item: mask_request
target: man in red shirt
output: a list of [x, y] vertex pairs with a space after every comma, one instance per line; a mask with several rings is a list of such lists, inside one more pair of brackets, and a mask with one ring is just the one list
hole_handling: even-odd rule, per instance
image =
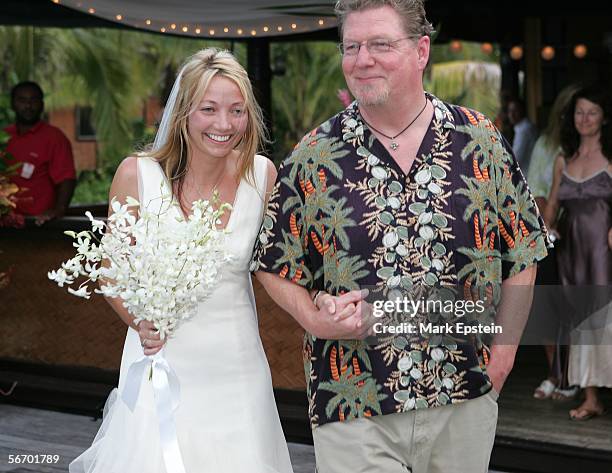
[[22, 82], [13, 87], [11, 94], [11, 105], [16, 117], [16, 123], [6, 128], [11, 137], [6, 150], [14, 159], [11, 163], [22, 163], [12, 181], [22, 189], [17, 204], [17, 212], [36, 217], [35, 222], [39, 226], [47, 221], [62, 217], [69, 205], [76, 183], [76, 172], [70, 142], [61, 130], [40, 120], [44, 108], [43, 93], [39, 85], [33, 82]]

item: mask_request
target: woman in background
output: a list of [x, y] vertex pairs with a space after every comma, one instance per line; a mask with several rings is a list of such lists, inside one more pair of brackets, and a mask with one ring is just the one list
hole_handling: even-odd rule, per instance
[[[596, 87], [582, 88], [575, 93], [564, 115], [561, 136], [562, 153], [555, 160], [553, 184], [545, 214], [546, 223], [554, 230], [560, 209], [564, 212], [558, 223], [558, 254], [559, 272], [562, 284], [568, 288], [568, 302], [573, 303], [577, 326], [585, 314], [590, 316], [580, 326], [587, 326], [582, 335], [592, 334], [598, 337], [612, 337], [612, 329], [609, 322], [601, 323], [601, 316], [606, 317], [607, 306], [587, 308], [585, 304], [574, 303], [591, 287], [608, 287], [612, 282], [612, 254], [610, 243], [612, 227], [612, 139], [610, 102], [604, 90]], [[568, 375], [570, 384], [577, 384], [584, 388], [585, 400], [580, 406], [569, 413], [572, 420], [584, 420], [604, 414], [604, 408], [598, 396], [598, 387], [612, 387], [612, 343], [588, 341], [571, 345]], [[599, 318], [599, 322], [588, 323]]]

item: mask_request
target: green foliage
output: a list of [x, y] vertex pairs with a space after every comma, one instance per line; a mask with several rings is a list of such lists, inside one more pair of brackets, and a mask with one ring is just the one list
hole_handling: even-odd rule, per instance
[[482, 52], [480, 43], [461, 42], [461, 50], [457, 52], [451, 51], [448, 44], [433, 45], [431, 53], [430, 65], [426, 72], [424, 83], [425, 89], [445, 101], [478, 110], [490, 118], [495, 116], [499, 107], [499, 91], [501, 84], [501, 71], [499, 65], [499, 48], [495, 47], [490, 55]]
[[3, 129], [9, 125], [14, 122], [14, 114], [12, 111], [10, 104], [10, 96], [9, 92], [0, 94], [0, 129]]
[[94, 204], [107, 202], [111, 183], [116, 169], [120, 162], [126, 156], [133, 150], [142, 150], [149, 144], [153, 142], [156, 131], [154, 127], [147, 126], [142, 118], [140, 117], [131, 123], [131, 133], [134, 138], [133, 142], [125, 153], [111, 156], [101, 165], [99, 165], [97, 170], [80, 172], [77, 180], [77, 184], [72, 201], [75, 204]]
[[272, 81], [272, 109], [275, 141], [274, 156], [277, 161], [283, 158], [293, 147], [298, 140], [307, 132], [341, 110], [343, 106], [337, 97], [337, 90], [346, 87], [340, 66], [341, 58], [337, 49], [333, 43], [311, 42], [303, 43], [279, 43], [272, 46], [271, 55], [275, 62], [284, 64], [286, 73], [274, 77]]
[[93, 204], [104, 203], [108, 201], [109, 190], [115, 170], [106, 169], [87, 171], [82, 171], [79, 175], [72, 202], [74, 204]]
[[501, 83], [501, 71], [498, 65], [493, 63], [470, 61], [456, 61], [432, 65], [429, 76], [425, 78], [425, 89], [445, 101], [478, 110], [490, 118], [494, 117], [499, 107], [499, 90]]

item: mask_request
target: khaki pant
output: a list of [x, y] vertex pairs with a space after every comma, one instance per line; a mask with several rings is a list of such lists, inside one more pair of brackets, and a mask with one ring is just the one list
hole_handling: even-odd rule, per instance
[[491, 390], [488, 394], [457, 404], [440, 407], [341, 422], [328, 423], [313, 429], [317, 473], [407, 473], [486, 473], [494, 440], [498, 414], [497, 393]]

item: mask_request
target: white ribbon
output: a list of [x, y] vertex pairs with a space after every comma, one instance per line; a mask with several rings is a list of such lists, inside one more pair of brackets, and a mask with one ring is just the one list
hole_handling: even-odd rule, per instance
[[132, 412], [135, 408], [139, 395], [145, 368], [151, 367], [153, 388], [160, 435], [160, 443], [167, 473], [185, 473], [183, 462], [178, 443], [173, 413], [179, 405], [180, 395], [180, 384], [177, 376], [164, 357], [163, 350], [154, 355], [141, 357], [130, 366], [122, 393], [122, 399]]

